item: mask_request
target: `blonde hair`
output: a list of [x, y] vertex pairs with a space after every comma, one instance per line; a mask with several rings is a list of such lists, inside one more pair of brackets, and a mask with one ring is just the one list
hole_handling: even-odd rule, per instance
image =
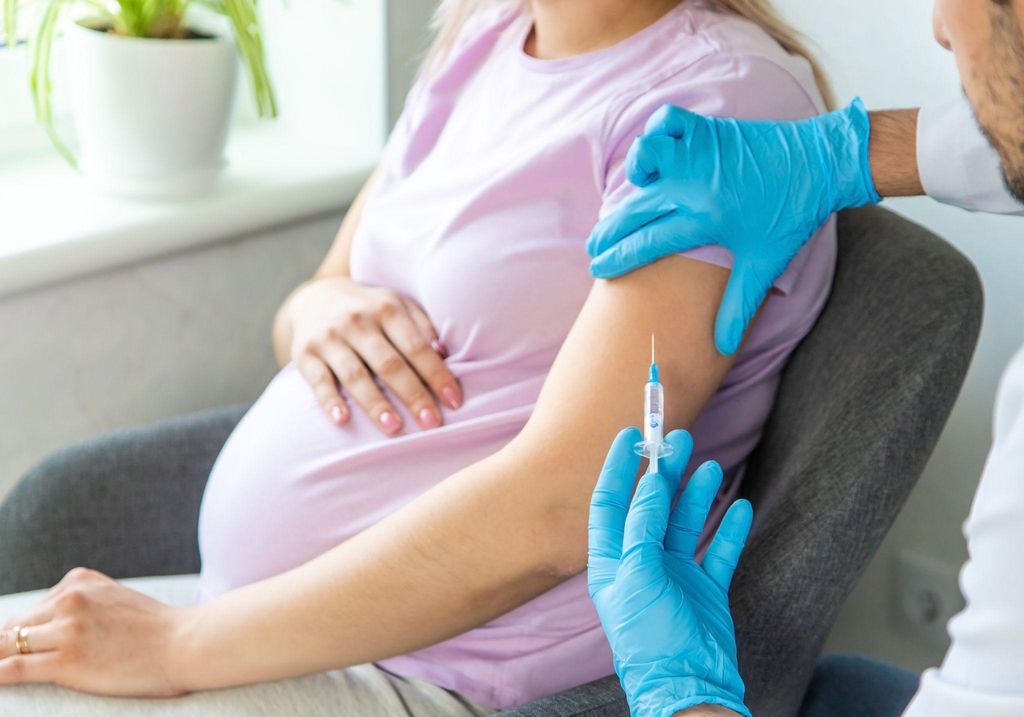
[[[779, 16], [769, 0], [709, 0], [715, 5], [725, 11], [749, 20], [760, 27], [788, 53], [806, 59], [811, 65], [816, 85], [828, 109], [832, 109], [835, 103], [834, 95], [827, 77], [816, 59], [807, 47], [803, 36]], [[509, 4], [523, 0], [442, 0], [434, 16], [432, 24], [436, 37], [424, 63], [424, 70], [428, 72], [436, 70], [444, 60], [465, 24], [475, 12], [498, 3]], [[681, 0], [688, 3], [694, 0]]]

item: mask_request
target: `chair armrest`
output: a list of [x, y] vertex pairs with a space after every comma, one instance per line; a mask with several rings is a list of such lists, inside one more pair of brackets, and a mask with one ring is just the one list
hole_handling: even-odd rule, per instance
[[25, 475], [0, 505], [0, 594], [51, 587], [70, 569], [80, 565], [95, 568], [116, 578], [191, 573], [199, 571], [197, 532], [199, 506], [210, 469], [228, 435], [245, 412], [244, 406], [197, 414], [154, 425], [117, 432], [58, 451]]
[[540, 699], [513, 709], [500, 713], [499, 717], [629, 717], [629, 708], [617, 677], [612, 675], [555, 695]]

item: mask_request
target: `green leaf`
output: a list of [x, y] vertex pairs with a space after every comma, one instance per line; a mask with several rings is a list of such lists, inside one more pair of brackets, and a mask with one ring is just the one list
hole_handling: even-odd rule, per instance
[[43, 126], [53, 145], [61, 155], [72, 167], [77, 169], [77, 159], [60, 137], [53, 122], [51, 101], [52, 93], [52, 85], [50, 73], [50, 64], [53, 42], [61, 12], [70, 0], [52, 0], [47, 6], [39, 23], [33, 44], [30, 72], [30, 84], [33, 94], [35, 115], [38, 122]]

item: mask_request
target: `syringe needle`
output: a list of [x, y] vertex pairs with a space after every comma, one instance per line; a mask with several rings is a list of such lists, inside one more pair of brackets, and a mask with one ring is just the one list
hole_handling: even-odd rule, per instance
[[655, 361], [655, 337], [652, 331], [651, 338], [651, 364], [649, 370], [648, 379], [644, 389], [644, 440], [634, 444], [634, 451], [640, 455], [648, 458], [650, 470], [657, 472], [659, 460], [673, 454], [673, 445], [664, 441], [664, 419], [663, 388], [660, 382], [658, 367]]

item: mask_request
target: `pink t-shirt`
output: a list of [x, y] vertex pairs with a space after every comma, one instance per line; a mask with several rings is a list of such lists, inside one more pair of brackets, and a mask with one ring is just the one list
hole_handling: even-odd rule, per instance
[[[610, 48], [566, 59], [542, 61], [522, 52], [531, 24], [515, 2], [484, 13], [470, 21], [441, 72], [416, 84], [386, 149], [380, 182], [367, 203], [350, 253], [353, 279], [402, 291], [423, 305], [451, 353], [446, 363], [462, 383], [466, 402], [460, 410], [445, 411], [443, 427], [422, 432], [408, 415], [404, 434], [389, 439], [356, 407], [351, 424], [340, 429], [325, 419], [309, 387], [291, 364], [278, 374], [232, 434], [215, 465], [202, 504], [199, 532], [202, 561], [200, 599], [285, 571], [324, 552], [370, 526], [457, 471], [501, 449], [524, 427], [548, 372], [592, 285], [584, 243], [594, 222], [631, 192], [622, 167], [627, 149], [652, 112], [669, 102], [709, 114], [767, 118], [803, 118], [823, 109], [807, 62], [787, 55], [753, 24], [715, 12], [696, 1], [683, 3], [643, 31]], [[610, 652], [581, 574], [494, 621], [434, 646], [380, 663], [395, 673], [423, 678], [489, 706], [507, 708], [612, 673]], [[811, 328], [827, 296], [834, 269], [835, 237], [832, 221], [805, 248], [778, 283], [735, 366], [695, 426], [696, 462], [715, 457], [723, 466], [728, 481], [718, 508], [739, 486], [745, 459], [757, 442], [787, 356]], [[728, 267], [731, 255], [718, 248], [703, 248], [688, 255]], [[639, 417], [643, 377], [636, 384]]]

